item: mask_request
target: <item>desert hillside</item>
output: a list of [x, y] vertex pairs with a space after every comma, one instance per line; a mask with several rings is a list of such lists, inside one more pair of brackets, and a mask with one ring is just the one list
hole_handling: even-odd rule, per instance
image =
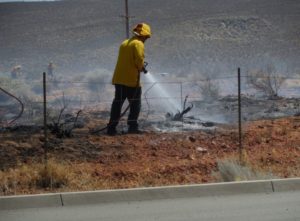
[[[130, 26], [142, 21], [148, 22], [152, 26], [153, 36], [146, 44], [146, 55], [152, 71], [161, 72], [170, 72], [179, 76], [192, 75], [202, 75], [231, 73], [238, 66], [251, 69], [272, 64], [282, 72], [290, 74], [299, 73], [299, 58], [300, 2], [292, 0], [243, 0], [239, 1], [231, 0], [164, 0], [129, 0], [129, 13], [133, 16], [130, 21]], [[68, 75], [101, 68], [111, 71], [114, 66], [117, 54], [118, 46], [125, 36], [125, 20], [120, 16], [124, 14], [124, 1], [94, 0], [73, 0], [41, 3], [0, 3], [0, 43], [0, 73], [8, 73], [13, 65], [21, 65], [24, 72], [30, 76], [43, 71], [50, 60], [57, 64], [57, 72]]]

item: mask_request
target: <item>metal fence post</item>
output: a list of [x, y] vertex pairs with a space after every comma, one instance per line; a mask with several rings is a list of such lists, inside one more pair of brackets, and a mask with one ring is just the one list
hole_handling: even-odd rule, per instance
[[47, 127], [47, 104], [46, 87], [46, 74], [47, 73], [43, 72], [43, 103], [44, 111], [43, 109], [44, 115], [44, 159], [46, 165], [47, 163], [47, 158], [48, 144]]
[[[184, 108], [183, 105], [183, 84], [184, 83], [180, 82], [180, 93], [181, 107], [182, 111], [181, 109], [182, 112]], [[182, 133], [184, 129], [184, 126], [183, 115], [181, 120], [182, 128]]]
[[239, 127], [238, 125], [239, 133], [239, 160], [242, 165], [243, 163], [243, 153], [242, 136], [242, 129], [241, 112], [241, 81], [240, 72], [240, 68], [238, 68], [238, 121]]

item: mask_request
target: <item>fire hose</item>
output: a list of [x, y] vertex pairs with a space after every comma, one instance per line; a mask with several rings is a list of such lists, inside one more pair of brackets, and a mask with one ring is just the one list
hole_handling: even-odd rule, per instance
[[24, 109], [24, 105], [21, 100], [12, 94], [0, 87], [0, 90], [11, 97], [12, 97], [19, 102], [21, 106], [21, 110], [19, 114], [12, 120], [9, 122], [8, 121], [8, 125], [12, 124], [12, 123], [22, 116]]

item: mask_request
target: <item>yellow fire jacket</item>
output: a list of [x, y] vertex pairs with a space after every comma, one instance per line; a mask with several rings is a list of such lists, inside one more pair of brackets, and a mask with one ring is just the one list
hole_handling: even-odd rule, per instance
[[119, 53], [117, 62], [112, 80], [112, 84], [118, 84], [133, 87], [141, 86], [139, 80], [139, 75], [144, 65], [144, 43], [136, 37], [132, 37], [131, 39], [128, 39], [124, 41], [121, 45], [119, 49]]

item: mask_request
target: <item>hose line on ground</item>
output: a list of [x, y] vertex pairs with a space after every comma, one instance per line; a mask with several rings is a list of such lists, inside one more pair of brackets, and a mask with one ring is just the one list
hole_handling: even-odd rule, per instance
[[12, 97], [16, 100], [18, 101], [21, 106], [21, 110], [19, 114], [13, 119], [9, 122], [8, 121], [8, 125], [12, 124], [14, 122], [22, 116], [24, 109], [24, 105], [22, 101], [18, 98], [4, 89], [0, 87], [0, 90], [11, 97]]

